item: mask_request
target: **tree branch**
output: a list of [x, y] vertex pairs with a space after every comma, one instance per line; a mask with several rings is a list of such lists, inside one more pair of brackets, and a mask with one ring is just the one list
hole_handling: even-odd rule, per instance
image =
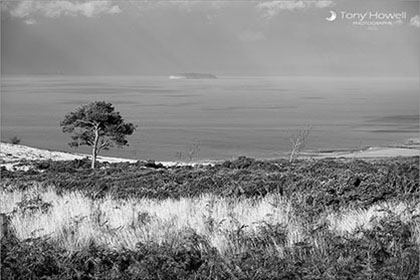
[[78, 123], [82, 123], [94, 126], [97, 126], [97, 124], [93, 122], [89, 121], [81, 120], [80, 119], [75, 121]]
[[98, 151], [101, 151], [102, 149], [106, 149], [110, 147], [112, 143], [110, 142], [112, 141], [107, 140], [103, 140], [101, 144], [100, 146], [99, 144]]

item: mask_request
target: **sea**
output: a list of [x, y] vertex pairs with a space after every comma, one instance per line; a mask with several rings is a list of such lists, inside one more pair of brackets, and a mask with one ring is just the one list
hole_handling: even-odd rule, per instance
[[1, 140], [6, 141], [15, 136], [21, 139], [21, 144], [34, 147], [73, 152], [90, 153], [90, 147], [74, 149], [69, 147], [70, 135], [63, 133], [60, 124], [66, 114], [85, 104], [94, 101], [107, 101], [112, 103], [126, 121], [137, 125], [137, 131], [128, 138], [129, 146], [105, 151], [101, 155], [144, 160], [171, 161], [230, 160], [242, 156], [258, 158], [273, 158], [287, 156], [291, 149], [291, 140], [302, 131], [309, 131], [305, 143], [304, 151], [355, 150], [373, 146], [393, 145], [419, 136], [419, 77], [397, 77], [253, 77], [221, 76], [216, 79], [170, 79], [166, 76], [84, 76], [39, 75], [35, 76], [1, 76]]

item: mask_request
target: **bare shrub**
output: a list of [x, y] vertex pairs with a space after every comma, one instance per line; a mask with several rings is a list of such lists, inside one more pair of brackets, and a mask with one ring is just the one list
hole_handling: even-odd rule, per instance
[[289, 162], [293, 162], [298, 158], [300, 154], [305, 148], [307, 143], [308, 137], [312, 128], [312, 127], [309, 126], [299, 131], [298, 132], [291, 136], [290, 140], [291, 144], [291, 152], [289, 158]]
[[182, 162], [184, 160], [188, 161], [189, 163], [193, 162], [196, 157], [198, 154], [201, 148], [201, 144], [198, 142], [191, 144], [186, 148], [185, 152], [180, 151], [176, 152], [176, 157], [178, 162]]

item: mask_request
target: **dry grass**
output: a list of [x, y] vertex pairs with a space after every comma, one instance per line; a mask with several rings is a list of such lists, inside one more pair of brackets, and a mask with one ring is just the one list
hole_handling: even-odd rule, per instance
[[[8, 192], [1, 191], [0, 213], [15, 212], [11, 221], [17, 237], [21, 240], [40, 237], [47, 237], [58, 242], [62, 247], [70, 251], [76, 251], [88, 246], [91, 240], [101, 245], [116, 249], [125, 248], [133, 250], [138, 242], [175, 243], [180, 242], [185, 231], [191, 229], [203, 236], [223, 255], [233, 246], [227, 237], [228, 234], [240, 230], [251, 233], [257, 233], [261, 225], [283, 225], [288, 235], [284, 246], [291, 246], [308, 238], [316, 242], [307, 232], [308, 225], [297, 218], [290, 203], [277, 195], [269, 195], [261, 199], [230, 199], [208, 195], [203, 195], [197, 198], [165, 199], [166, 200], [138, 199], [116, 200], [109, 197], [93, 200], [84, 196], [79, 192], [70, 192], [59, 196], [52, 187], [44, 191], [36, 187], [29, 190]], [[372, 218], [395, 214], [407, 221], [420, 213], [420, 204], [409, 214], [407, 202], [376, 204], [365, 210], [357, 209], [346, 209], [324, 216], [319, 222], [327, 222], [329, 230], [341, 235], [351, 234], [358, 228], [370, 229]], [[34, 206], [31, 211], [25, 211], [17, 204], [37, 197], [52, 205], [48, 210], [42, 211]], [[416, 233], [414, 239], [420, 246], [420, 225], [416, 224], [412, 230]]]
[[398, 216], [402, 222], [408, 222], [415, 216], [420, 215], [420, 204], [417, 204], [414, 208], [406, 203], [401, 201], [399, 202], [386, 202], [374, 205], [367, 209], [351, 209], [337, 213], [331, 213], [327, 218], [331, 230], [335, 231], [340, 234], [352, 234], [357, 228], [370, 229], [372, 219], [377, 218], [385, 218], [391, 213]]

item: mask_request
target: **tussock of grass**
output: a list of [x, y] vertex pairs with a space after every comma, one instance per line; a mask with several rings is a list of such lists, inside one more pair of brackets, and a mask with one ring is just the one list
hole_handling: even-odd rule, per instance
[[[198, 234], [207, 236], [211, 240], [224, 240], [219, 235], [236, 230], [243, 227], [245, 232], [256, 232], [261, 225], [268, 224], [281, 224], [290, 228], [290, 236], [295, 239], [298, 234], [299, 223], [294, 216], [292, 206], [286, 201], [277, 195], [270, 195], [259, 200], [249, 199], [221, 198], [210, 194], [194, 198], [188, 198], [157, 200], [151, 199], [133, 199], [115, 200], [108, 196], [101, 199], [94, 200], [85, 196], [80, 192], [71, 192], [59, 195], [51, 187], [46, 190], [34, 190], [7, 192], [0, 193], [8, 203], [0, 206], [0, 212], [15, 212], [11, 221], [17, 236], [21, 241], [30, 238], [48, 237], [63, 243], [63, 248], [73, 251], [88, 246], [91, 239], [99, 244], [108, 246], [112, 248], [134, 248], [138, 242], [153, 242], [160, 244], [178, 235], [186, 229], [192, 229]], [[22, 201], [34, 200], [38, 198], [52, 206], [45, 212], [30, 203], [22, 204]], [[33, 211], [24, 210], [22, 207], [32, 207]], [[226, 246], [220, 243], [220, 248]]]

